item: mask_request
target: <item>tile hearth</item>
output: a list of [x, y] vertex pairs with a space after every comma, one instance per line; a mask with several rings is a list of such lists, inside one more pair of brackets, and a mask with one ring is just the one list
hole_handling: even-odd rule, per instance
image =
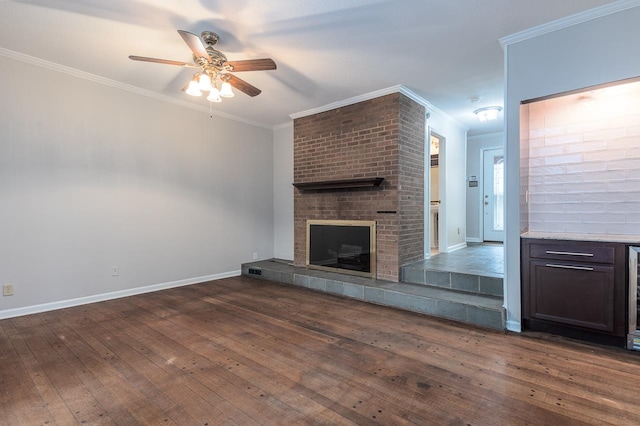
[[[501, 294], [501, 278], [489, 277], [482, 277], [470, 274], [450, 273], [446, 278], [443, 271], [439, 276], [439, 282], [433, 285], [421, 283], [396, 282], [346, 275], [337, 273], [314, 270], [295, 266], [289, 261], [273, 259], [242, 264], [242, 275], [306, 288], [313, 290], [361, 300], [367, 302], [383, 305], [504, 331], [504, 312]], [[412, 264], [412, 273], [416, 274], [417, 268]], [[456, 282], [465, 283], [457, 288]], [[488, 290], [488, 294], [481, 294], [483, 290]], [[478, 282], [477, 287], [469, 283]], [[449, 285], [444, 285], [448, 279]]]

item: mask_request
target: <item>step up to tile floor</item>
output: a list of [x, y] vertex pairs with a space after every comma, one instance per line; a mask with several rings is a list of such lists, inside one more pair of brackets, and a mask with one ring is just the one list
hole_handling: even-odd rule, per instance
[[[427, 271], [423, 270], [424, 281], [420, 281], [420, 274], [416, 268], [402, 269], [402, 275], [415, 282], [393, 282], [314, 270], [294, 266], [287, 262], [273, 259], [242, 264], [242, 275], [311, 289], [379, 304], [417, 312], [499, 330], [504, 330], [505, 326], [501, 279], [494, 277], [484, 277], [448, 272], [449, 276], [438, 274], [427, 277]], [[433, 280], [437, 284], [427, 284]]]
[[423, 284], [436, 287], [483, 295], [499, 297], [503, 298], [503, 279], [500, 274], [482, 273], [469, 273], [440, 270], [426, 269], [422, 261], [401, 267], [401, 281], [416, 284]]

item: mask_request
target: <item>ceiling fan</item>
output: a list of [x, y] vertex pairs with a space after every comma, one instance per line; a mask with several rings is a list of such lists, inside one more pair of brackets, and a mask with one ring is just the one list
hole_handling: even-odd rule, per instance
[[[200, 69], [183, 89], [188, 94], [194, 96], [201, 96], [203, 91], [209, 91], [207, 98], [210, 102], [220, 102], [222, 97], [234, 97], [231, 86], [252, 97], [256, 96], [261, 93], [261, 90], [232, 74], [234, 72], [276, 70], [276, 63], [271, 58], [232, 61], [228, 61], [225, 55], [214, 48], [220, 38], [215, 32], [209, 31], [202, 32], [200, 37], [188, 31], [178, 30], [178, 32], [193, 53], [193, 63], [130, 55], [129, 58], [136, 61], [151, 62]], [[221, 84], [218, 90], [218, 80]]]

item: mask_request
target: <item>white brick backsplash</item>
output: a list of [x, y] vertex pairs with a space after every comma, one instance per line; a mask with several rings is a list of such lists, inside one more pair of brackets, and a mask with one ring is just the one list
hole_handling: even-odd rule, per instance
[[529, 204], [532, 206], [544, 206], [544, 202], [543, 204], [544, 198], [542, 194], [529, 193]]
[[640, 235], [640, 230], [638, 224], [628, 223], [623, 224], [609, 224], [605, 225], [606, 234], [627, 235]]
[[595, 193], [606, 193], [610, 187], [609, 184], [596, 182], [597, 183], [584, 184], [581, 186], [571, 186], [567, 189], [567, 193], [578, 193], [582, 194]]
[[[604, 235], [609, 233], [606, 228], [606, 224], [586, 223], [569, 223], [564, 226], [564, 232], [571, 234], [583, 234], [600, 235]], [[548, 232], [554, 232], [553, 230]]]
[[621, 170], [613, 170], [609, 171], [601, 171], [597, 172], [587, 173], [583, 175], [583, 182], [622, 182], [627, 180], [626, 172]]
[[[624, 201], [635, 202], [640, 202], [640, 191], [635, 191], [637, 192], [627, 192], [616, 194], [624, 196]], [[636, 212], [636, 214], [640, 215], [640, 212]]]
[[607, 164], [602, 162], [593, 161], [589, 162], [576, 163], [565, 166], [567, 173], [589, 173], [607, 170]]
[[622, 202], [618, 203], [608, 203], [608, 212], [621, 212], [623, 215], [629, 212], [640, 212], [640, 202]]
[[608, 210], [608, 203], [603, 201], [601, 202], [588, 202], [569, 204], [564, 204], [565, 211], [568, 213], [589, 214], [594, 213], [606, 213]]
[[531, 186], [530, 184], [529, 191], [530, 195], [539, 194], [546, 194], [550, 193], [563, 194], [567, 194], [567, 185], [563, 183], [561, 184], [546, 184], [538, 186]]
[[636, 169], [640, 168], [640, 158], [633, 158], [631, 159], [619, 160], [615, 161], [611, 161], [607, 162], [607, 170], [627, 170]]
[[606, 141], [607, 145], [607, 149], [629, 149], [636, 148], [640, 147], [640, 137], [636, 136], [628, 136], [623, 138], [613, 139]]
[[637, 192], [640, 187], [640, 182], [627, 180], [626, 181], [613, 183], [608, 185], [608, 192], [621, 192], [625, 193], [632, 192]]
[[529, 149], [537, 148], [545, 146], [545, 139], [543, 138], [537, 138], [533, 139], [530, 139], [529, 142]]
[[529, 230], [530, 232], [559, 233], [563, 233], [568, 232], [566, 229], [566, 224], [560, 223], [552, 223], [536, 222], [530, 219], [529, 220]]
[[529, 159], [529, 162], [528, 167], [540, 167], [545, 165], [545, 158], [543, 157], [539, 157], [537, 158], [533, 158]]
[[554, 194], [542, 194], [542, 202], [545, 204], [555, 204], [559, 203], [562, 204], [577, 203], [582, 204], [583, 198], [583, 194], [575, 194], [558, 193]]
[[[528, 127], [528, 141], [521, 148], [522, 164], [529, 168], [523, 181], [529, 185], [522, 189], [530, 191], [529, 203], [522, 207], [529, 215], [522, 218], [529, 221], [521, 226], [532, 232], [544, 232], [553, 233], [638, 235], [640, 240], [640, 100], [640, 82], [627, 84], [627, 91], [617, 89], [575, 94], [529, 104], [522, 107], [528, 120], [522, 127]], [[603, 109], [598, 102], [607, 102]]]
[[544, 166], [540, 167], [530, 167], [530, 176], [548, 175], [559, 174], [565, 174], [566, 170], [565, 166]]
[[622, 224], [626, 223], [626, 215], [623, 213], [607, 213], [588, 213], [582, 214], [582, 223], [595, 223], [608, 224]]
[[543, 182], [539, 185], [546, 184], [544, 185], [551, 184], [559, 184], [564, 183], [577, 184], [582, 183], [583, 177], [587, 174], [577, 173], [570, 173], [572, 174], [556, 175], [543, 176]]
[[531, 177], [533, 176], [528, 176], [528, 181], [529, 185], [525, 185], [526, 188], [528, 188], [528, 186], [538, 186], [543, 184], [544, 182], [544, 178], [543, 176], [539, 176]]
[[545, 145], [552, 145], [563, 144], [561, 145], [572, 143], [582, 142], [583, 140], [581, 134], [568, 134], [570, 135], [565, 135], [545, 138]]
[[572, 123], [566, 125], [566, 133], [569, 134], [581, 133], [598, 131], [609, 127], [608, 122], [601, 120], [591, 120], [589, 121], [584, 121]]
[[576, 163], [582, 163], [583, 157], [583, 153], [578, 153], [576, 154], [565, 155], [555, 156], [549, 156], [545, 158], [545, 165], [567, 164]]
[[[640, 224], [640, 213], [636, 213], [634, 214], [627, 214], [626, 224], [633, 224], [637, 226]], [[640, 232], [637, 233], [640, 234]]]
[[[626, 150], [627, 158], [640, 158], [640, 147], [635, 147], [637, 148], [633, 148]], [[638, 146], [640, 146], [640, 141], [638, 141]]]
[[565, 205], [560, 203], [554, 204], [548, 204], [537, 203], [529, 205], [529, 213], [538, 213], [549, 214], [558, 213], [563, 214], [561, 213], [566, 213]]
[[608, 151], [588, 152], [584, 153], [584, 161], [594, 162], [598, 162], [601, 164], [606, 165], [606, 162], [625, 159], [627, 158], [626, 151], [624, 150], [606, 150]]
[[[633, 170], [626, 170], [624, 171], [628, 180], [640, 180], [640, 169], [637, 169]], [[640, 181], [639, 184], [640, 186]]]
[[586, 206], [587, 210], [591, 208], [590, 204], [595, 203], [603, 203], [606, 208], [606, 204], [611, 203], [629, 201], [634, 201], [628, 199], [627, 193], [621, 192], [596, 192], [592, 193], [587, 193], [581, 194], [582, 202]]
[[[529, 136], [530, 140], [537, 138], [541, 138], [557, 136], [562, 135], [566, 132], [563, 126], [558, 126], [556, 127], [530, 127]], [[544, 126], [544, 120], [539, 123]]]
[[565, 146], [565, 152], [570, 153], [577, 152], [581, 152], [602, 151], [608, 149], [607, 141], [594, 141], [590, 142], [586, 142], [578, 144], [569, 144]]
[[565, 148], [561, 145], [557, 145], [555, 146], [544, 146], [537, 148], [530, 148], [529, 153], [530, 151], [530, 159], [538, 157], [542, 157], [559, 155], [565, 153]]
[[588, 132], [583, 133], [583, 141], [602, 140], [611, 140], [625, 137], [627, 134], [626, 126], [622, 128], [605, 129], [601, 130]]
[[530, 220], [537, 222], [554, 223], [552, 222], [563, 223], [581, 223], [582, 218], [580, 214], [561, 212], [530, 212]]

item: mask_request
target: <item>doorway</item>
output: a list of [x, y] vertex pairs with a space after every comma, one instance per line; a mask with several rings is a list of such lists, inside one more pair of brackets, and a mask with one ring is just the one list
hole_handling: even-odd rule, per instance
[[493, 242], [504, 242], [504, 236], [504, 148], [496, 148], [494, 149], [488, 149], [483, 151], [483, 192], [482, 201], [483, 223], [483, 240]]
[[441, 193], [441, 189], [443, 185], [442, 173], [444, 164], [443, 159], [445, 138], [430, 130], [429, 135], [429, 198], [429, 242], [430, 254], [433, 255], [440, 253], [442, 222], [440, 219], [443, 208]]

